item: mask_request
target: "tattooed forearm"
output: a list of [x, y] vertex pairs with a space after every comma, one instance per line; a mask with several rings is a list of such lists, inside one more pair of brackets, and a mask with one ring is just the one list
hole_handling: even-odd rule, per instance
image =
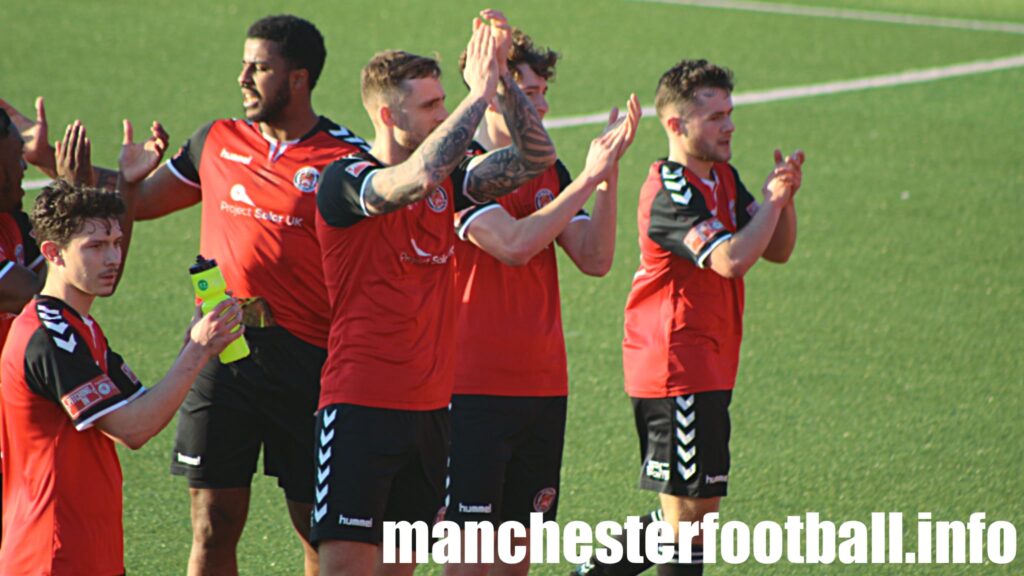
[[426, 139], [408, 160], [399, 165], [377, 172], [368, 184], [363, 198], [368, 210], [376, 214], [388, 213], [421, 199], [445, 180], [464, 157], [477, 126], [483, 117], [487, 104], [484, 99], [464, 100], [453, 114]]
[[555, 147], [543, 126], [541, 118], [529, 100], [515, 82], [510, 72], [501, 77], [504, 88], [498, 95], [499, 102], [507, 127], [524, 166], [529, 170], [536, 170], [538, 174], [551, 165], [555, 156]]
[[483, 117], [487, 104], [485, 100], [480, 99], [467, 106], [463, 105], [423, 143], [421, 156], [424, 168], [432, 181], [438, 182], [446, 178], [460, 161], [465, 157], [466, 151], [479, 124]]
[[553, 164], [556, 158], [555, 148], [543, 125], [540, 117], [530, 102], [515, 83], [510, 73], [502, 77], [504, 90], [498, 93], [499, 103], [513, 142], [512, 146], [491, 153], [470, 172], [467, 188], [468, 194], [480, 201], [487, 201], [511, 192], [524, 183], [536, 177]]

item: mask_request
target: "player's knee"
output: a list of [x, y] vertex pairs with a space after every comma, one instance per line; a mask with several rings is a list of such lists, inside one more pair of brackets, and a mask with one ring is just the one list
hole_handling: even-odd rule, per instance
[[237, 542], [244, 527], [247, 513], [247, 503], [236, 498], [218, 498], [206, 490], [192, 490], [192, 513], [193, 535], [195, 543], [207, 548], [219, 548], [225, 546], [234, 546]]

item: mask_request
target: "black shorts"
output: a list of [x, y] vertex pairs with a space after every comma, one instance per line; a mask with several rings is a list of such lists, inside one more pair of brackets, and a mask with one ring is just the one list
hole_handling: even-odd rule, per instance
[[452, 436], [448, 494], [446, 498], [445, 519], [461, 523], [468, 521], [517, 521], [525, 524], [532, 512], [542, 512], [545, 520], [555, 520], [557, 513], [558, 495], [566, 419], [567, 397], [510, 397], [471, 395], [455, 395], [451, 404]]
[[246, 337], [251, 350], [250, 357], [225, 365], [215, 358], [204, 367], [179, 410], [175, 444], [171, 466], [172, 474], [186, 476], [192, 488], [236, 488], [249, 486], [257, 465], [261, 445], [264, 449], [264, 473], [277, 478], [288, 499], [306, 503], [313, 503], [313, 458], [315, 415], [319, 394], [320, 373], [326, 357], [325, 350], [305, 342], [280, 327], [258, 328], [246, 327]]
[[667, 494], [697, 498], [726, 496], [730, 463], [729, 445], [730, 423], [728, 410], [732, 391], [712, 391], [668, 398], [632, 399], [642, 461], [639, 484], [640, 488]]
[[411, 411], [375, 408], [345, 404], [333, 404], [321, 409], [317, 416], [316, 495], [312, 518], [311, 542], [316, 544], [324, 540], [339, 540], [381, 544], [383, 537], [383, 522], [388, 521], [425, 522], [430, 527], [443, 504], [445, 475], [449, 438], [449, 416], [447, 408], [430, 411]]

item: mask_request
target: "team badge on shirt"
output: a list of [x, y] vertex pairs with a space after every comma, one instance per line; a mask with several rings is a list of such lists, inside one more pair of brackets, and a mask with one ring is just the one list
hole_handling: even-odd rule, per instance
[[551, 190], [546, 188], [541, 188], [543, 189], [538, 190], [535, 196], [535, 208], [538, 210], [549, 203], [553, 200], [555, 196]]
[[295, 174], [293, 178], [293, 185], [299, 190], [304, 193], [311, 193], [316, 190], [320, 175], [319, 171], [315, 168], [311, 166], [306, 166], [299, 169]]
[[433, 211], [437, 213], [443, 212], [448, 207], [448, 199], [447, 194], [442, 187], [437, 187], [426, 199], [428, 207]]

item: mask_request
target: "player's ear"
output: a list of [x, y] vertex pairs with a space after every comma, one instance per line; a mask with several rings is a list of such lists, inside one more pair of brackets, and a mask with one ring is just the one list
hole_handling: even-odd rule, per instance
[[291, 86], [292, 90], [305, 88], [308, 89], [309, 73], [307, 69], [296, 69], [291, 72]]
[[386, 104], [382, 104], [378, 110], [378, 114], [381, 122], [385, 125], [391, 127], [395, 124], [393, 115], [390, 106]]
[[48, 240], [44, 240], [39, 247], [41, 253], [47, 261], [54, 264], [54, 265], [63, 266], [64, 262], [60, 246], [55, 242]]
[[685, 130], [685, 125], [682, 120], [679, 116], [671, 116], [665, 120], [665, 124], [667, 128], [671, 133], [675, 134], [679, 134]]

